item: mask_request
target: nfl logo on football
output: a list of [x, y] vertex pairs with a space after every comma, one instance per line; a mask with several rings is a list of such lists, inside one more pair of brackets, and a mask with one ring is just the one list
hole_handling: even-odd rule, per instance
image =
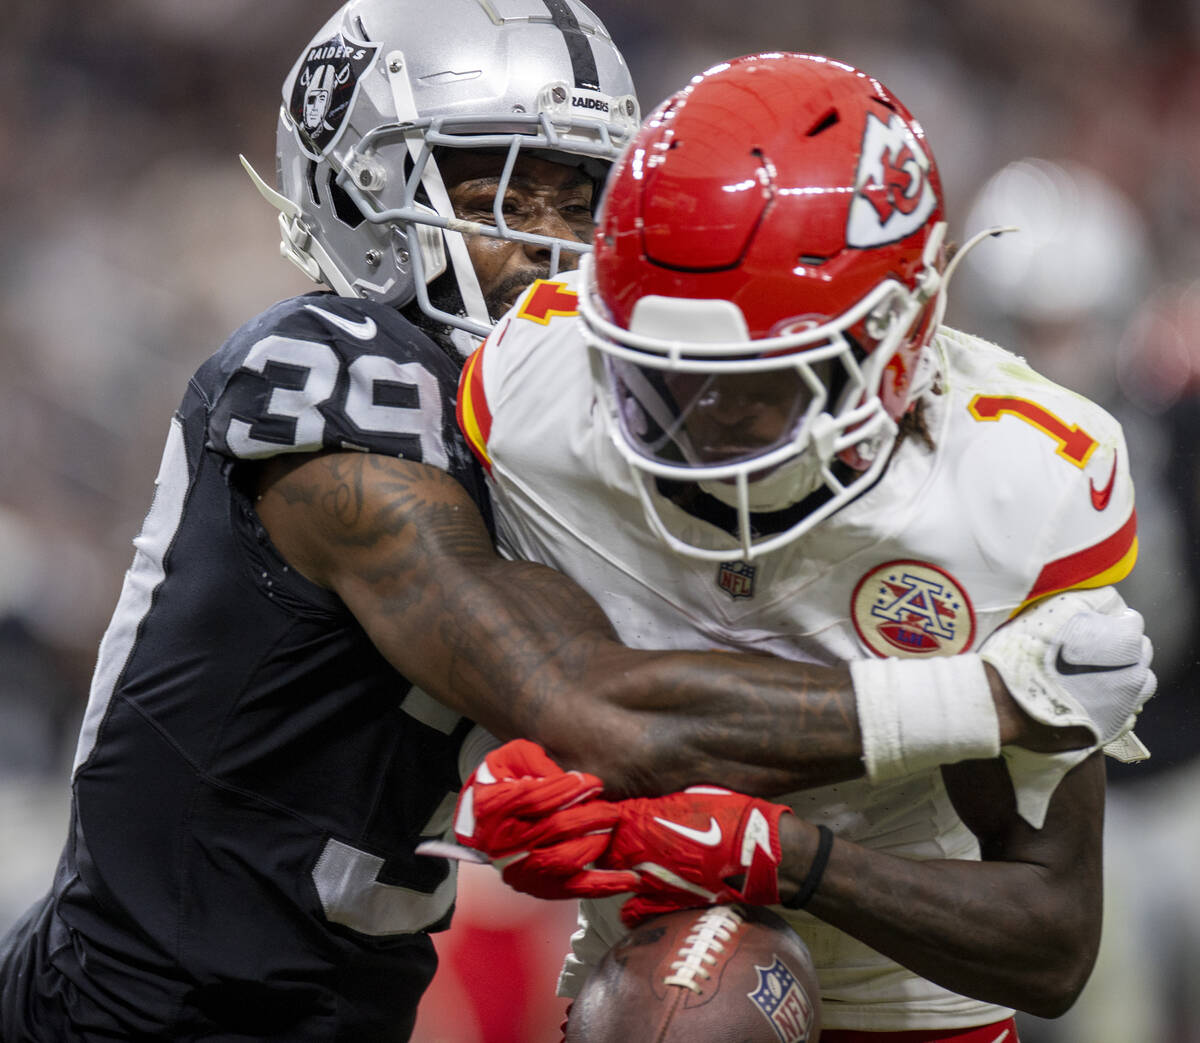
[[792, 973], [777, 955], [770, 967], [756, 967], [759, 983], [757, 988], [748, 995], [771, 1024], [781, 1043], [806, 1043], [812, 1018], [812, 1004]]
[[756, 570], [756, 566], [740, 561], [722, 562], [718, 569], [717, 583], [720, 588], [735, 599], [752, 597], [754, 592], [754, 581]]

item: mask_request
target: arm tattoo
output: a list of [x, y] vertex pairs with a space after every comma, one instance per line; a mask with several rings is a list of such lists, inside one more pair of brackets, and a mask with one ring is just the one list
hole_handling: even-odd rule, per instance
[[272, 536], [291, 541], [281, 550], [306, 555], [316, 577], [337, 592], [380, 650], [401, 674], [505, 740], [519, 735], [538, 739], [571, 766], [596, 770], [618, 792], [661, 792], [708, 780], [769, 796], [862, 774], [854, 700], [843, 672], [771, 657], [710, 652], [625, 649], [599, 606], [571, 578], [540, 564], [500, 559], [474, 503], [451, 476], [421, 464], [371, 454], [337, 453], [279, 466], [264, 498]]
[[331, 483], [321, 498], [322, 508], [329, 517], [348, 530], [357, 526], [362, 516], [364, 496], [362, 472], [366, 455], [361, 459], [340, 455], [326, 457]]

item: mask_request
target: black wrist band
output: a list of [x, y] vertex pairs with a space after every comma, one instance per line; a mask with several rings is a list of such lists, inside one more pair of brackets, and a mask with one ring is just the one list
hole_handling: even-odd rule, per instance
[[834, 836], [829, 828], [823, 825], [817, 826], [819, 837], [817, 850], [810, 868], [794, 897], [781, 903], [786, 908], [796, 910], [803, 908], [813, 896], [819, 886], [829, 859]]

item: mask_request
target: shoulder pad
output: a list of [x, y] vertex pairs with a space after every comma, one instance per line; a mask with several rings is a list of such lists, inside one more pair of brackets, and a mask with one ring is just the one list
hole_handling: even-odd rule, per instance
[[282, 302], [239, 329], [193, 379], [208, 403], [208, 441], [213, 450], [238, 459], [259, 459], [282, 453], [354, 449], [399, 456], [447, 469], [466, 455], [457, 442], [452, 410], [459, 367], [428, 337], [392, 307], [327, 294], [310, 294]]
[[[575, 323], [553, 320], [570, 319], [578, 314], [578, 271], [570, 271], [555, 280], [536, 280], [496, 325], [493, 331], [466, 363], [459, 386], [457, 408], [459, 426], [473, 452], [485, 469], [491, 474], [492, 463], [489, 448], [494, 413], [504, 401], [509, 389], [535, 371], [542, 351], [548, 351], [561, 362], [560, 352], [583, 351], [583, 342], [575, 337]], [[535, 378], [541, 387], [551, 376], [542, 370]], [[555, 377], [561, 376], [557, 364]]]
[[1134, 488], [1123, 433], [1118, 422], [1098, 404], [1043, 377], [1015, 355], [978, 338], [946, 330], [938, 339], [947, 359], [945, 389], [951, 399], [948, 438], [964, 447], [959, 469], [963, 485], [980, 497], [991, 498], [989, 509], [997, 526], [1004, 527], [1012, 538], [1026, 539], [1044, 565], [1025, 598], [1028, 602], [1066, 588], [1104, 586], [1123, 579], [1133, 567], [1137, 552]]

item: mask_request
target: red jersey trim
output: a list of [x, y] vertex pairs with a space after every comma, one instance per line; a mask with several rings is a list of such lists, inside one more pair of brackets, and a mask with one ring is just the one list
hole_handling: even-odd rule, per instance
[[1104, 540], [1086, 549], [1048, 563], [1041, 572], [1018, 612], [1036, 600], [1069, 588], [1094, 588], [1117, 583], [1131, 572], [1136, 561], [1138, 548], [1136, 514], [1135, 509], [1121, 528]]
[[482, 376], [482, 354], [488, 343], [487, 339], [470, 356], [464, 366], [460, 378], [456, 408], [457, 421], [469, 447], [490, 477], [492, 471], [492, 464], [487, 448], [492, 425], [492, 418], [486, 399]]

